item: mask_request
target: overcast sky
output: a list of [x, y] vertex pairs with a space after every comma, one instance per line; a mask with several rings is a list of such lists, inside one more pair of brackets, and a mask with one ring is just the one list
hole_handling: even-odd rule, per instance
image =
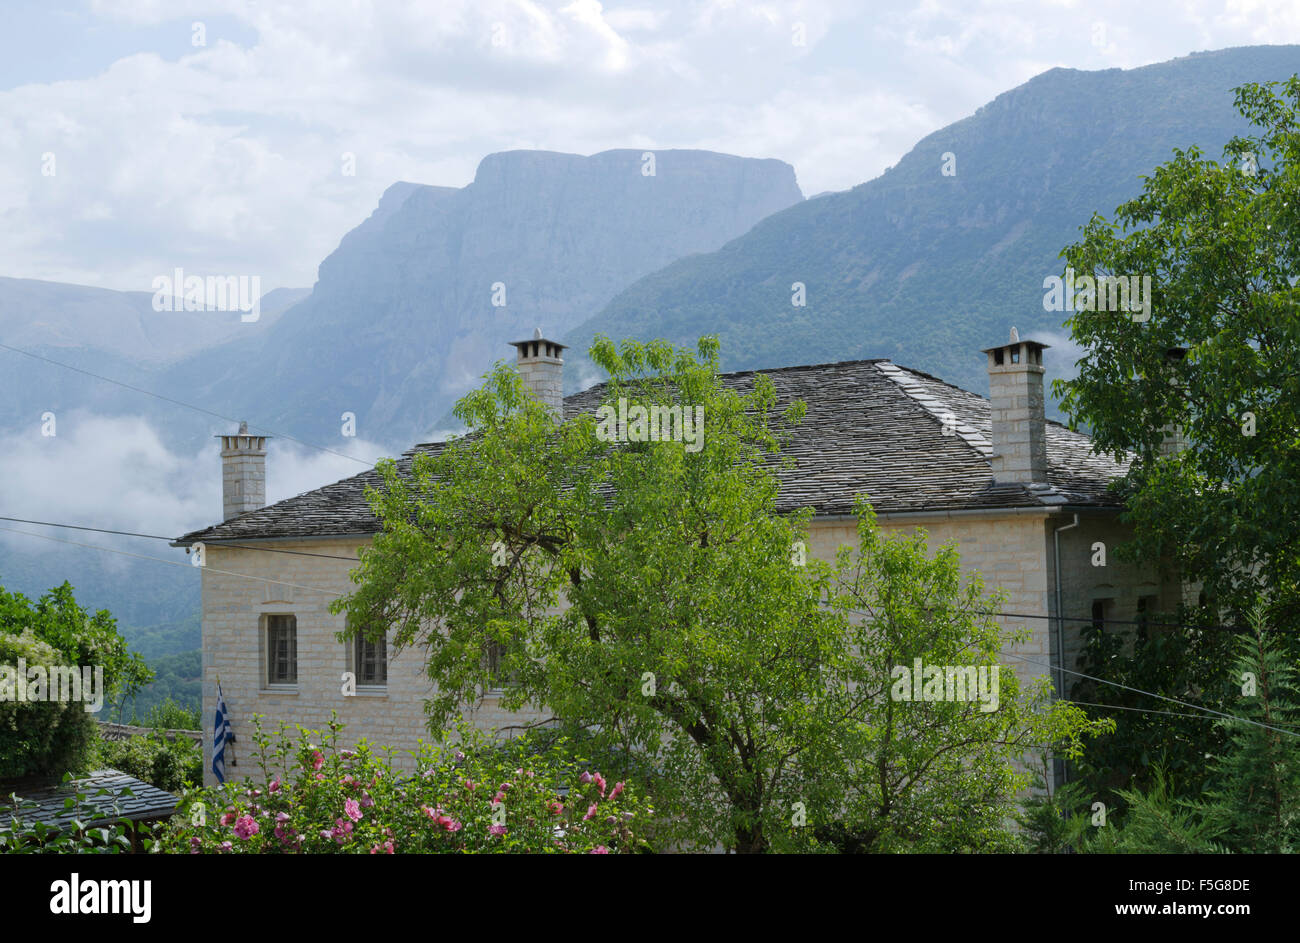
[[[463, 187], [485, 153], [531, 147], [585, 154], [612, 148], [701, 148], [791, 162], [806, 195], [849, 187], [880, 174], [924, 136], [1048, 68], [1130, 68], [1203, 50], [1250, 44], [1300, 42], [1300, 2], [1283, 0], [899, 2], [659, 2], [575, 0], [433, 0], [429, 2], [104, 0], [64, 4], [41, 0], [4, 0], [0, 17], [0, 274], [149, 291], [152, 278], [180, 266], [193, 274], [260, 274], [263, 287], [312, 285], [320, 261], [396, 179]], [[344, 174], [345, 154], [355, 155], [355, 175]]]

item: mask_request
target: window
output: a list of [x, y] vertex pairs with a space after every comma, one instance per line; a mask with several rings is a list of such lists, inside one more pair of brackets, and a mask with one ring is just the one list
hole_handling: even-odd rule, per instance
[[1097, 599], [1092, 602], [1091, 610], [1092, 626], [1093, 632], [1097, 634], [1105, 632], [1106, 618], [1107, 600], [1101, 599]]
[[491, 679], [491, 688], [498, 689], [506, 686], [512, 679], [506, 673], [506, 656], [510, 643], [492, 640], [485, 643], [483, 650], [483, 664]]
[[267, 633], [267, 684], [276, 685], [297, 684], [296, 615], [268, 615], [266, 619]]
[[1152, 595], [1138, 597], [1136, 620], [1138, 624], [1138, 638], [1143, 641], [1148, 639], [1148, 627], [1151, 615], [1157, 609], [1159, 597]]
[[353, 643], [353, 664], [357, 685], [383, 686], [387, 684], [387, 662], [386, 639], [382, 637], [372, 643], [358, 634]]
[[498, 675], [503, 652], [503, 647], [500, 642], [490, 641], [484, 646], [484, 665], [494, 681], [498, 681]]

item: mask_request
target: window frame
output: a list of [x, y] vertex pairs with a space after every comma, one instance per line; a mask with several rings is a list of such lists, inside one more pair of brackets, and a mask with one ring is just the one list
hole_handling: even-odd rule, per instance
[[[262, 635], [266, 652], [261, 671], [264, 688], [270, 690], [289, 690], [296, 689], [298, 685], [298, 656], [297, 619], [295, 613], [273, 612], [262, 614]], [[287, 654], [287, 666], [292, 676], [292, 680], [277, 680], [275, 673], [276, 664], [280, 659], [276, 647], [275, 631], [289, 631], [290, 649]], [[290, 620], [284, 624], [277, 624], [277, 620]]]
[[[387, 643], [387, 632], [378, 642], [369, 642], [359, 631], [350, 641], [348, 648], [348, 656], [349, 670], [353, 672], [356, 688], [371, 691], [382, 691], [387, 690], [389, 678], [389, 661]], [[376, 658], [376, 667], [382, 667], [382, 680], [363, 680], [363, 646], [382, 647], [382, 658]]]

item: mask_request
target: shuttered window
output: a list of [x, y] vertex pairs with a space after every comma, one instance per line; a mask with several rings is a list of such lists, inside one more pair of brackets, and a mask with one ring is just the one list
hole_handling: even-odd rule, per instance
[[267, 615], [267, 641], [268, 671], [267, 678], [269, 684], [297, 684], [296, 615]]
[[371, 642], [358, 635], [354, 640], [353, 655], [357, 684], [379, 686], [388, 684], [386, 641], [382, 636], [378, 641]]

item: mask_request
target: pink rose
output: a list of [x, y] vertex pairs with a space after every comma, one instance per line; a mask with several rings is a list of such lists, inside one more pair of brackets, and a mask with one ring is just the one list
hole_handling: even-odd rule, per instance
[[592, 803], [583, 818], [584, 821], [588, 820], [594, 817], [597, 813], [598, 808], [597, 804]]
[[280, 779], [277, 777], [268, 785], [268, 792], [273, 794], [280, 790], [282, 785]]
[[605, 846], [601, 845], [593, 849], [588, 853], [592, 854], [609, 854], [609, 850]]
[[606, 786], [606, 781], [598, 771], [593, 777], [593, 781], [598, 785], [601, 797], [604, 797]]
[[590, 784], [593, 780], [592, 774], [590, 772], [584, 771], [579, 778], [580, 783], [585, 784]]
[[360, 802], [361, 808], [370, 808], [374, 806], [374, 799], [367, 793], [363, 793]]
[[318, 751], [313, 751], [312, 758], [312, 766], [314, 770], [320, 770], [324, 764], [325, 760], [324, 756]]
[[506, 834], [506, 826], [494, 824], [489, 827], [489, 834], [498, 836]]
[[614, 786], [608, 798], [612, 801], [621, 794], [625, 787], [625, 782], [617, 782]]
[[346, 822], [342, 819], [336, 819], [336, 826], [331, 833], [335, 840], [339, 845], [343, 844], [353, 830], [352, 822]]
[[223, 815], [219, 821], [219, 825], [226, 826], [233, 824], [237, 819], [236, 813], [232, 812], [228, 812]]
[[344, 814], [354, 822], [360, 821], [362, 813], [359, 805], [356, 800], [349, 799], [344, 802]]

